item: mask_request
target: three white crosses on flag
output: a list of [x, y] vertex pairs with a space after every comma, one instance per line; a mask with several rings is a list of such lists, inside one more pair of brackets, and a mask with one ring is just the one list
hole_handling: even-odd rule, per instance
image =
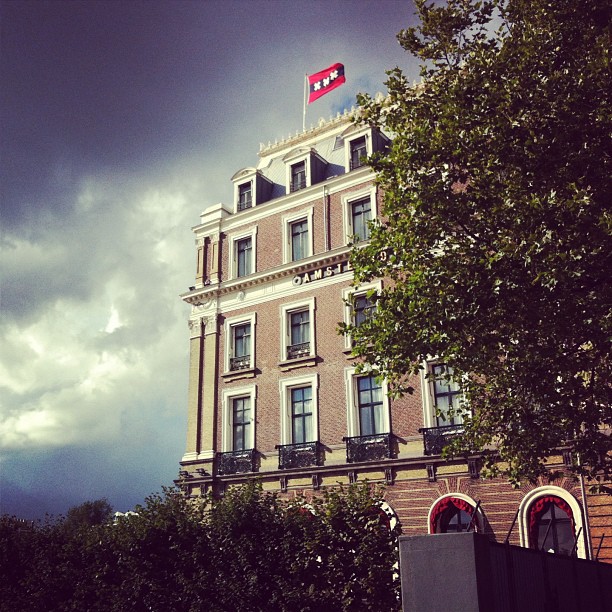
[[[326, 69], [311, 75], [306, 75], [304, 86], [303, 130], [305, 131], [306, 127], [306, 106], [337, 87], [346, 82], [344, 69], [344, 65], [340, 63], [336, 63]], [[308, 97], [306, 94], [306, 85], [308, 85]]]
[[345, 82], [344, 64], [336, 63], [331, 66], [321, 71], [311, 75], [307, 75], [307, 79], [309, 86], [308, 104], [336, 88]]

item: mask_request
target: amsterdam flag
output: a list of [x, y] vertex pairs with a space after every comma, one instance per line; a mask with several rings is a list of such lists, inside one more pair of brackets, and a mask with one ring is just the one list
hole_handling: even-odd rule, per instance
[[317, 73], [307, 76], [309, 87], [308, 105], [330, 91], [345, 83], [344, 64], [337, 63]]

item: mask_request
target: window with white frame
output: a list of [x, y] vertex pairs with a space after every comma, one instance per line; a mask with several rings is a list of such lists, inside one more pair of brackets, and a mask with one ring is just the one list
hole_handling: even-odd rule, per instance
[[[376, 297], [373, 292], [379, 293], [381, 290], [381, 281], [361, 286], [357, 289], [349, 288], [343, 290], [343, 299], [345, 306], [344, 322], [348, 325], [352, 325], [357, 327], [369, 319], [372, 315], [376, 306]], [[351, 338], [347, 335], [345, 338], [345, 349], [351, 348], [352, 344]]]
[[256, 244], [255, 246], [257, 228], [256, 227], [243, 234], [231, 237], [231, 241], [232, 255], [230, 263], [230, 278], [240, 278], [251, 274], [255, 272], [255, 262]]
[[518, 520], [520, 528], [520, 540], [521, 546], [542, 550], [552, 553], [564, 555], [575, 555], [582, 558], [587, 558], [587, 542], [584, 536], [583, 514], [578, 500], [565, 489], [552, 485], [548, 485], [531, 490], [523, 499], [519, 507]]
[[357, 241], [364, 241], [370, 239], [370, 229], [369, 224], [372, 218], [371, 213], [371, 202], [369, 197], [350, 202], [350, 206], [351, 222], [353, 231], [353, 235]]
[[303, 189], [307, 186], [306, 171], [306, 161], [304, 160], [291, 165], [290, 168], [290, 192], [294, 192]]
[[366, 164], [364, 158], [367, 157], [367, 148], [366, 135], [362, 136], [349, 141], [349, 169], [353, 170]]
[[451, 533], [472, 531], [479, 531], [482, 518], [482, 511], [474, 501], [474, 500], [462, 494], [455, 493], [443, 496], [431, 507], [429, 514], [429, 531], [431, 534], [438, 533]]
[[227, 348], [226, 354], [225, 372], [237, 372], [254, 367], [254, 346], [255, 312], [250, 315], [231, 318], [226, 320], [225, 325], [225, 344]]
[[287, 215], [283, 218], [284, 250], [284, 261], [287, 263], [304, 259], [311, 256], [313, 252], [313, 235], [312, 231], [313, 215], [313, 207], [300, 212]]
[[464, 407], [464, 397], [460, 389], [460, 385], [453, 377], [452, 369], [441, 363], [432, 362], [426, 364], [422, 377], [422, 381], [424, 408], [424, 427], [440, 427], [461, 426], [463, 422], [462, 412]]
[[281, 403], [281, 444], [302, 444], [317, 441], [318, 437], [318, 416], [317, 404], [318, 378], [316, 374], [295, 378], [283, 379], [279, 382]]
[[371, 235], [370, 226], [371, 221], [376, 218], [376, 189], [374, 185], [366, 189], [344, 195], [342, 199], [343, 203], [343, 213], [345, 234], [347, 242], [354, 241], [358, 242], [369, 240]]
[[237, 277], [242, 277], [251, 273], [252, 269], [252, 238], [249, 236], [236, 241], [236, 267]]
[[223, 394], [223, 415], [222, 438], [222, 447], [224, 452], [248, 450], [253, 449], [255, 445], [255, 434], [254, 430], [255, 416], [255, 403], [256, 393], [255, 386], [250, 386], [237, 389], [225, 390]]
[[238, 212], [252, 207], [252, 183], [251, 181], [238, 185]]
[[306, 258], [308, 254], [309, 234], [308, 221], [305, 219], [301, 219], [290, 223], [291, 260], [292, 261], [297, 261]]
[[373, 373], [357, 375], [354, 368], [346, 368], [345, 373], [345, 381], [347, 389], [347, 400], [348, 410], [347, 421], [348, 437], [367, 436], [389, 433], [390, 427], [389, 406], [386, 383]]
[[291, 360], [314, 355], [315, 351], [314, 303], [314, 297], [309, 300], [291, 305], [283, 305], [281, 308], [282, 337], [281, 360]]

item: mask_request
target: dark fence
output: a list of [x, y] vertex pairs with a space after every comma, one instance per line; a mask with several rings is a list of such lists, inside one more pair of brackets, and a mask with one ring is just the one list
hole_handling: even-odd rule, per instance
[[466, 533], [408, 537], [400, 537], [400, 570], [402, 582], [403, 612], [473, 612], [612, 612], [612, 565], [491, 542], [485, 535]]

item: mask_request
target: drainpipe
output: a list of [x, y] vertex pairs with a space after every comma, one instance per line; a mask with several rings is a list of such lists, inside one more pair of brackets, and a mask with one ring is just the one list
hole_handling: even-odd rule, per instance
[[[588, 504], [586, 497], [586, 491], [583, 473], [579, 473], [579, 479], [584, 511], [584, 536], [586, 540], [586, 547], [588, 559], [592, 560], [593, 558], [590, 523], [589, 519]], [[581, 459], [579, 454], [577, 454], [577, 460], [578, 466], [581, 466]]]
[[331, 248], [330, 243], [330, 237], [329, 233], [330, 225], [329, 213], [330, 203], [330, 198], [327, 187], [325, 184], [323, 187], [324, 215], [324, 252], [328, 252]]

